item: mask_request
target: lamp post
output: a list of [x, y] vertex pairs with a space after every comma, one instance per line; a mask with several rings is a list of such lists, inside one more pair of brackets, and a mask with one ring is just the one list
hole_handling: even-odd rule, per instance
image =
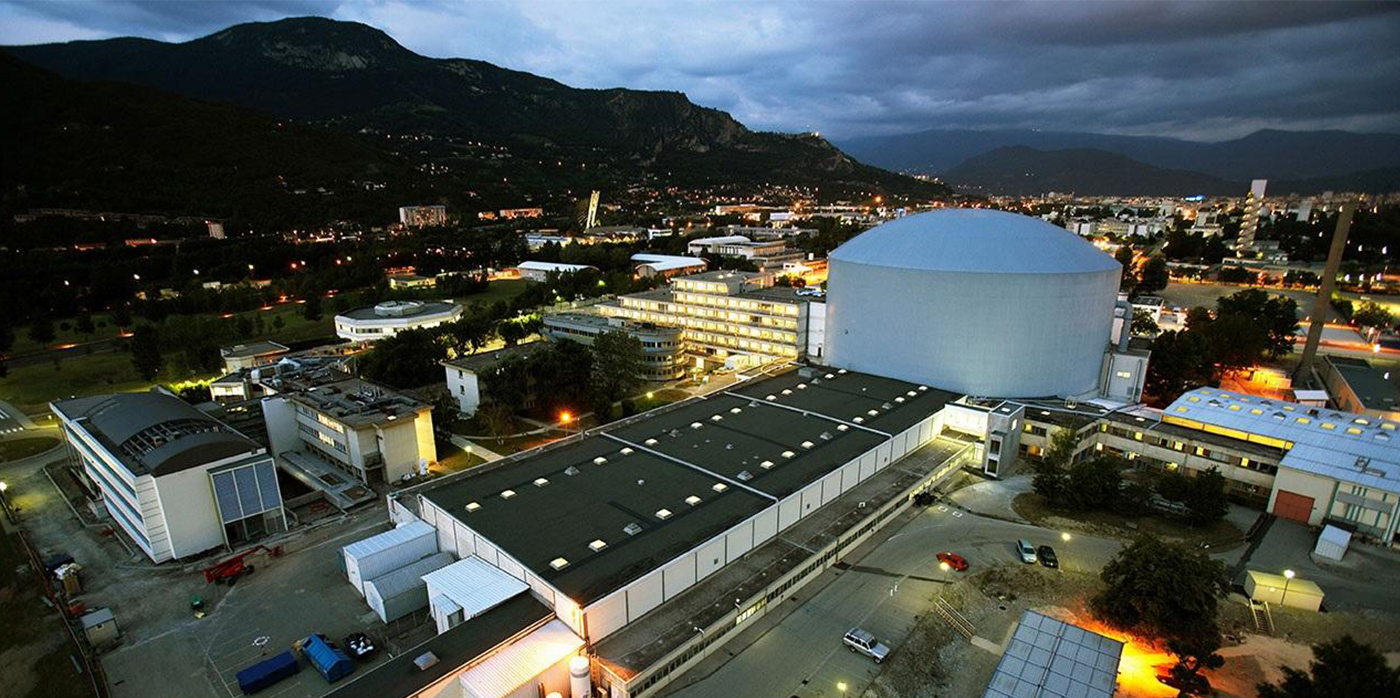
[[1286, 606], [1286, 597], [1289, 584], [1295, 576], [1295, 572], [1290, 569], [1286, 569], [1282, 572], [1285, 579], [1285, 584], [1280, 601], [1280, 606]]

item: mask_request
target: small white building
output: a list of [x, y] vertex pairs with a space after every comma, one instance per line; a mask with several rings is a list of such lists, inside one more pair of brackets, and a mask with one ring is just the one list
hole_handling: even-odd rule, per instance
[[220, 348], [225, 373], [231, 373], [240, 369], [251, 368], [275, 362], [282, 356], [291, 351], [288, 347], [277, 342], [271, 341], [259, 341]]
[[172, 395], [159, 392], [83, 396], [51, 403], [50, 408], [60, 424], [70, 457], [89, 492], [98, 498], [119, 529], [156, 563], [188, 557], [222, 546], [230, 546], [287, 528], [273, 458], [261, 445]]
[[406, 300], [389, 300], [375, 305], [353, 309], [338, 315], [334, 318], [337, 337], [359, 342], [370, 342], [391, 337], [404, 330], [430, 328], [459, 319], [462, 312], [461, 305], [449, 301], [429, 302]]
[[427, 586], [427, 595], [431, 612], [439, 633], [443, 633], [461, 623], [484, 613], [519, 594], [527, 592], [529, 585], [475, 556], [469, 556], [421, 577]]

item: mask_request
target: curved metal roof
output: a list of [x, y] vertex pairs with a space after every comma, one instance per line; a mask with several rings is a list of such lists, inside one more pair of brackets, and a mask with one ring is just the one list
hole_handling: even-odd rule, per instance
[[60, 401], [53, 404], [72, 420], [83, 420], [81, 427], [101, 440], [135, 474], [165, 475], [244, 453], [252, 454], [259, 449], [257, 444], [178, 398], [157, 392], [125, 393]]
[[987, 209], [947, 209], [903, 217], [877, 226], [851, 239], [830, 254], [830, 260], [858, 264], [933, 271], [1032, 274], [1083, 273], [1114, 271], [1122, 268], [1117, 261], [1077, 235], [1045, 221], [1022, 215]]

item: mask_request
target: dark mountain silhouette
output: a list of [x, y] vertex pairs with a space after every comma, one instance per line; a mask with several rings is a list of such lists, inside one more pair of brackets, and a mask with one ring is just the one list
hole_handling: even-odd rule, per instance
[[947, 192], [942, 187], [860, 164], [816, 135], [786, 135], [751, 131], [724, 112], [695, 105], [682, 93], [615, 89], [576, 89], [550, 79], [476, 60], [427, 58], [406, 49], [382, 31], [366, 25], [319, 18], [300, 18], [238, 25], [190, 42], [172, 43], [132, 38], [4, 48], [15, 57], [74, 79], [120, 81], [208, 100], [231, 102], [272, 115], [333, 124], [349, 130], [453, 136], [511, 145], [512, 155], [601, 161], [630, 174], [652, 174], [678, 184], [717, 182], [767, 182], [933, 196]]

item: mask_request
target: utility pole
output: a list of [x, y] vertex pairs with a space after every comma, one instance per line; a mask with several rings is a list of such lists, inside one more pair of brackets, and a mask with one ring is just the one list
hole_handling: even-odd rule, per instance
[[1315, 301], [1304, 351], [1300, 364], [1294, 376], [1295, 382], [1308, 379], [1312, 374], [1312, 368], [1330, 305], [1330, 301], [1356, 207], [1356, 202], [1346, 202], [1340, 210], [1326, 265]]

